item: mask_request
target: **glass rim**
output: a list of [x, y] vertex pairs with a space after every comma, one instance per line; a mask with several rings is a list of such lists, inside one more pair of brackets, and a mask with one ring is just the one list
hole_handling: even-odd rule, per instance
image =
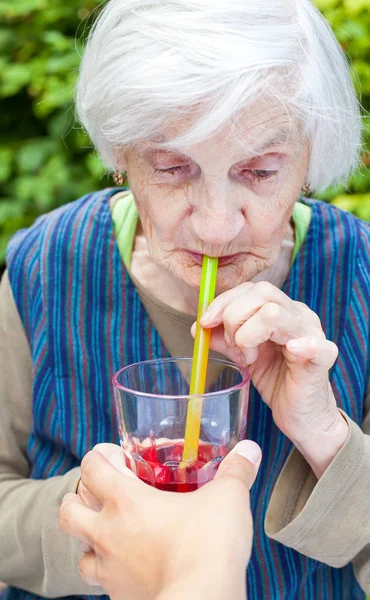
[[184, 361], [193, 361], [191, 357], [172, 357], [167, 358], [151, 359], [144, 361], [140, 361], [122, 368], [112, 377], [112, 381], [114, 388], [141, 397], [161, 399], [167, 400], [171, 399], [182, 400], [186, 400], [197, 397], [207, 399], [205, 398], [213, 397], [236, 391], [241, 389], [250, 382], [250, 375], [247, 369], [227, 360], [215, 358], [209, 358], [209, 362], [219, 363], [232, 368], [240, 373], [242, 377], [242, 381], [237, 385], [214, 392], [209, 392], [202, 394], [185, 394], [175, 395], [155, 394], [134, 390], [118, 382], [118, 378], [122, 373], [140, 365], [146, 365], [162, 363], [166, 363]]

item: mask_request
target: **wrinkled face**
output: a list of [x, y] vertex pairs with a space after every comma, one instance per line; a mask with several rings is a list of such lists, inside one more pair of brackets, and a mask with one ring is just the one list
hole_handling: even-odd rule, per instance
[[[219, 256], [218, 294], [250, 279], [274, 263], [278, 258], [294, 205], [308, 171], [308, 143], [301, 137], [298, 125], [290, 120], [281, 108], [273, 110], [265, 105], [259, 104], [240, 118], [237, 137], [227, 128], [212, 139], [175, 151], [162, 150], [158, 143], [140, 143], [120, 157], [119, 167], [126, 171], [137, 205], [150, 253], [154, 261], [193, 287], [199, 287], [202, 255]], [[183, 127], [170, 130], [168, 137], [184, 131]]]

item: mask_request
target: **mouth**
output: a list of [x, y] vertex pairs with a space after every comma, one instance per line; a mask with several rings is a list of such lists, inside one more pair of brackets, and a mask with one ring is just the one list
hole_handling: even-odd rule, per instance
[[[219, 257], [219, 266], [222, 266], [227, 265], [235, 261], [236, 258], [240, 256], [240, 253], [239, 253], [231, 255]], [[202, 265], [203, 258], [203, 254], [195, 253], [196, 252], [186, 251], [197, 264]]]

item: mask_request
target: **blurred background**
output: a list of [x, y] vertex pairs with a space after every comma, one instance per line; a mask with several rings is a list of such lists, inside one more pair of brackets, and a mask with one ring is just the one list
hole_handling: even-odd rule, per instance
[[[4, 264], [6, 246], [10, 237], [20, 228], [29, 226], [39, 214], [47, 212], [60, 205], [74, 200], [86, 193], [112, 184], [98, 158], [92, 151], [88, 139], [74, 120], [73, 94], [84, 38], [101, 4], [96, 0], [0, 0], [0, 95], [1, 101], [0, 124], [0, 271]], [[316, 4], [331, 24], [340, 43], [351, 60], [356, 88], [361, 95], [364, 108], [370, 111], [370, 0], [316, 0]], [[363, 152], [363, 166], [353, 175], [348, 188], [340, 187], [328, 190], [320, 197], [356, 214], [360, 217], [370, 221], [370, 168], [370, 131], [370, 118], [364, 118], [365, 142]]]

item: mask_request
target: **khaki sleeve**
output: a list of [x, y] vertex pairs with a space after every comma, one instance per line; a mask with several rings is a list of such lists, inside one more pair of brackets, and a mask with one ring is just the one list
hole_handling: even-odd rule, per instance
[[79, 576], [77, 564], [82, 553], [77, 543], [60, 531], [58, 513], [63, 496], [68, 492], [75, 492], [81, 471], [78, 467], [65, 475], [41, 481], [28, 479], [30, 471], [27, 455], [27, 444], [32, 424], [32, 362], [29, 345], [13, 297], [8, 277], [6, 272], [0, 285], [0, 540], [0, 581], [44, 597], [58, 597], [72, 595], [94, 595], [104, 593], [101, 589], [85, 585]]
[[265, 531], [269, 537], [307, 556], [337, 568], [353, 562], [357, 579], [364, 591], [370, 593], [370, 504], [369, 500], [370, 480], [370, 393], [367, 394], [365, 417], [362, 429], [344, 413], [341, 411], [349, 426], [349, 436], [341, 449], [318, 482], [307, 462], [297, 450], [293, 449], [275, 485], [268, 508], [265, 521]]

